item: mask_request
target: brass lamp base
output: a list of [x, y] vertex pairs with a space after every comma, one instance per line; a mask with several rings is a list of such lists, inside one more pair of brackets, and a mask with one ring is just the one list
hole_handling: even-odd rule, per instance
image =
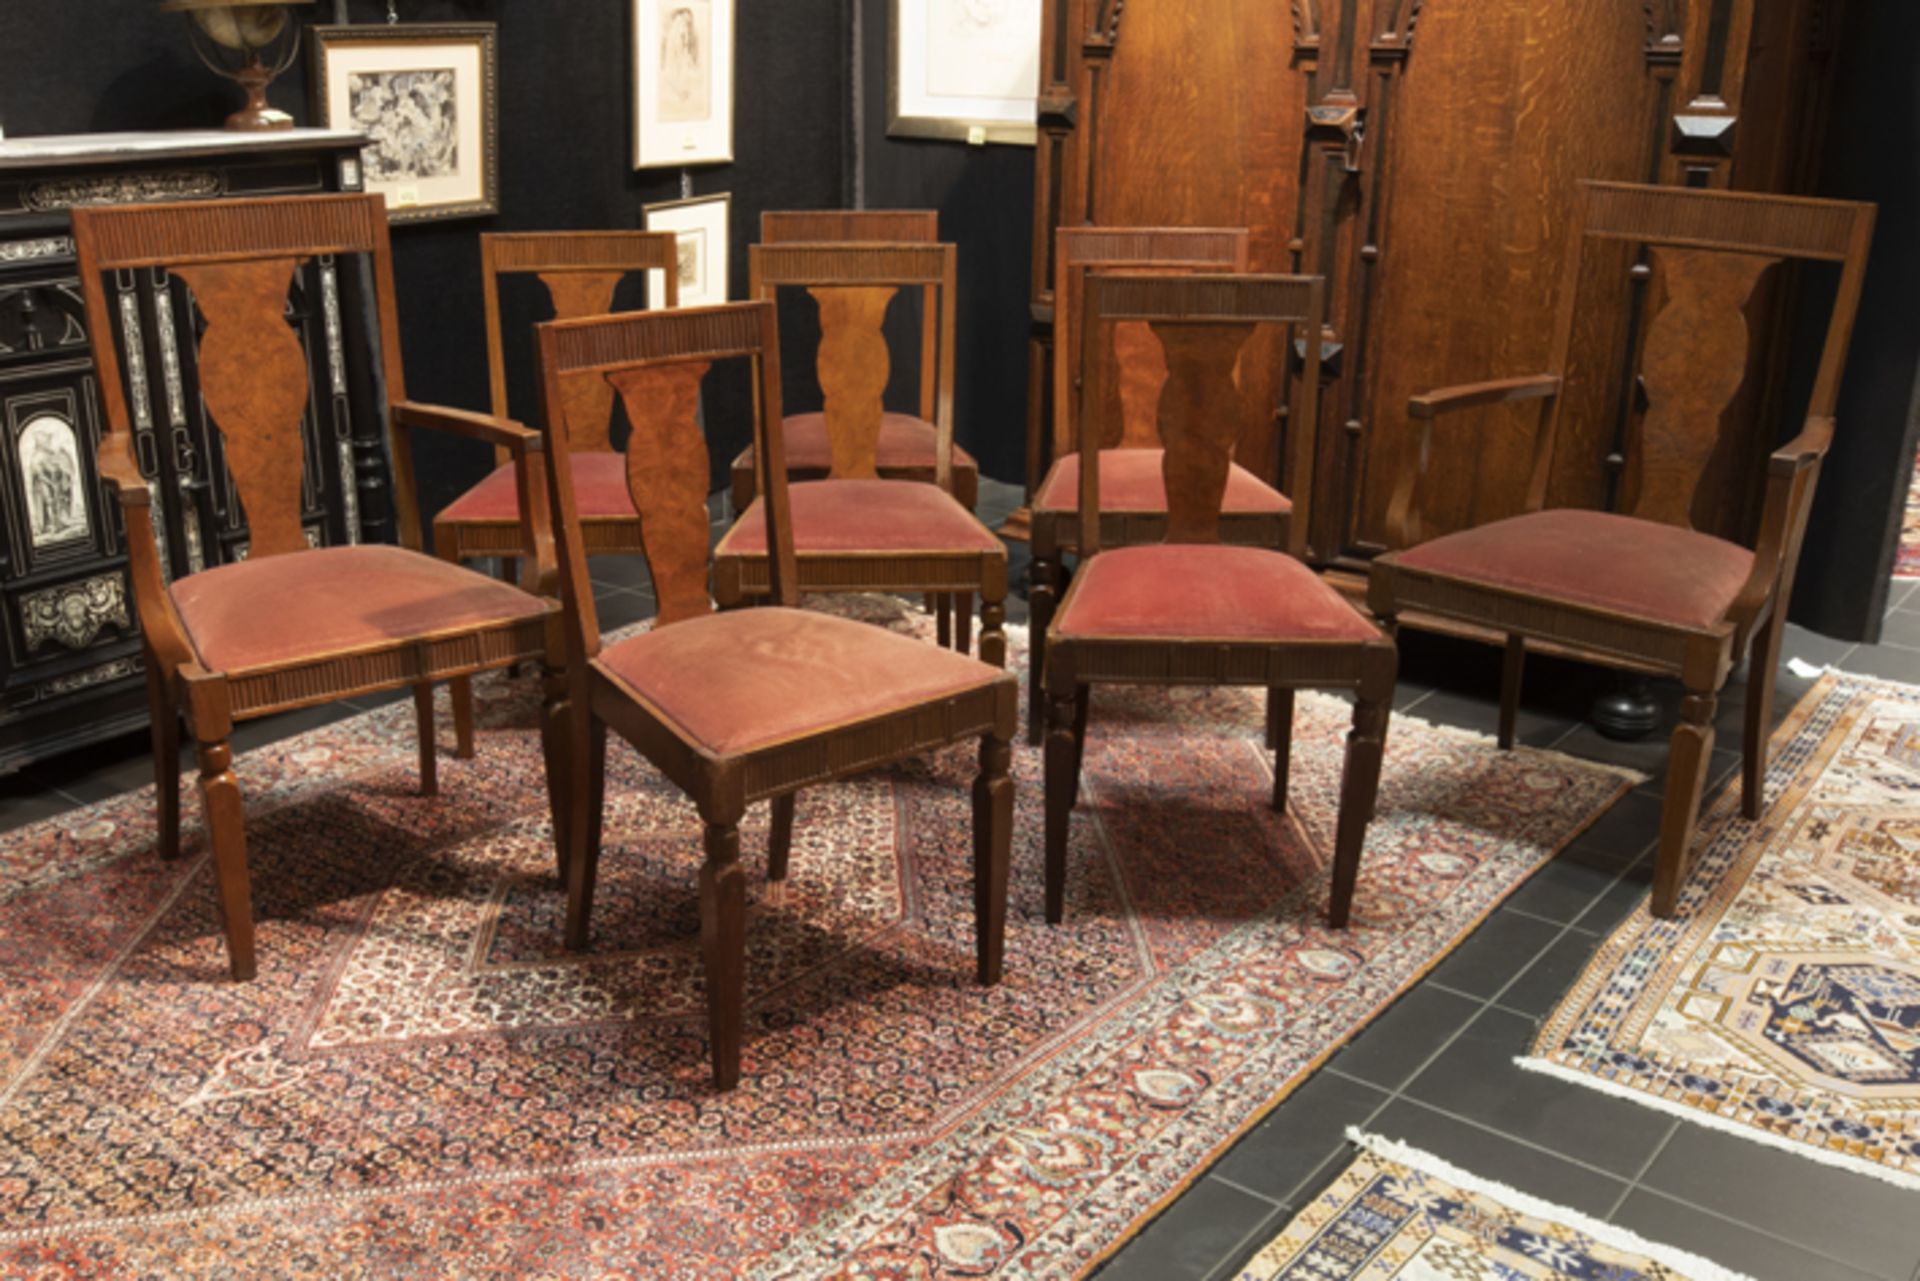
[[226, 118], [224, 128], [230, 131], [256, 132], [292, 129], [294, 122], [291, 114], [268, 105], [265, 90], [276, 74], [255, 56], [231, 78], [247, 90], [248, 98], [245, 107]]

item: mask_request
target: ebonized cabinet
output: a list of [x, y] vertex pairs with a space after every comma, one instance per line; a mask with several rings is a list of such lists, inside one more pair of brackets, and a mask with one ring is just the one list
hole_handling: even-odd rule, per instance
[[[75, 206], [359, 189], [359, 135], [346, 131], [299, 129], [264, 135], [191, 132], [32, 138], [0, 142], [0, 772], [144, 725], [146, 697], [119, 512], [95, 472], [95, 451], [104, 428], [66, 212]], [[153, 490], [156, 531], [169, 577], [245, 556], [247, 520], [221, 458], [219, 438], [195, 389], [199, 319], [185, 287], [162, 272], [139, 272], [115, 280], [121, 350], [134, 402], [136, 457]], [[304, 426], [303, 525], [316, 545], [391, 540], [385, 447], [366, 349], [368, 291], [359, 266], [344, 270], [324, 257], [301, 265], [286, 315], [310, 354], [312, 393]]]

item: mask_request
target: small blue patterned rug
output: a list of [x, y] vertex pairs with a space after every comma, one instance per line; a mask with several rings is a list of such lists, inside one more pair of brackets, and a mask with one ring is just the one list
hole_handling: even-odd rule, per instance
[[1576, 1278], [1610, 1281], [1748, 1281], [1741, 1275], [1696, 1256], [1648, 1242], [1631, 1233], [1468, 1174], [1434, 1157], [1390, 1140], [1349, 1131], [1362, 1152], [1337, 1180], [1239, 1271], [1237, 1281], [1535, 1281]]

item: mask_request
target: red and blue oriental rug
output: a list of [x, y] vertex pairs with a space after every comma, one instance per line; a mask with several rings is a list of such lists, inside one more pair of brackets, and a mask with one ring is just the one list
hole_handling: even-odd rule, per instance
[[[243, 757], [259, 934], [259, 978], [227, 982], [207, 856], [195, 835], [177, 864], [155, 859], [150, 790], [17, 831], [0, 843], [0, 1276], [97, 1275], [816, 1277], [1072, 1276], [1087, 1271], [1435, 962], [1631, 783], [1604, 768], [1397, 718], [1351, 932], [1321, 924], [1347, 709], [1330, 698], [1301, 699], [1290, 817], [1272, 814], [1258, 695], [1140, 691], [1099, 698], [1074, 834], [1067, 924], [1043, 923], [1039, 754], [1021, 746], [1006, 982], [991, 991], [973, 985], [969, 800], [974, 751], [964, 747], [801, 797], [790, 885], [752, 908], [744, 1080], [727, 1096], [709, 1089], [695, 878], [701, 842], [692, 808], [623, 745], [612, 749], [604, 858], [590, 953], [564, 951], [534, 714], [535, 681], [480, 681], [481, 749], [471, 763], [442, 758], [440, 798], [417, 796], [411, 706], [403, 701]], [[924, 626], [890, 600], [843, 605], [895, 626]], [[764, 811], [745, 846], [764, 851]]]

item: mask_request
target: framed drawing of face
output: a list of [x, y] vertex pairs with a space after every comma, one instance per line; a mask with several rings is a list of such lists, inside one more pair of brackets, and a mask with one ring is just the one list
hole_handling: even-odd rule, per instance
[[315, 116], [324, 126], [361, 129], [370, 139], [361, 156], [365, 189], [386, 195], [390, 221], [402, 222], [498, 213], [498, 155], [496, 26], [487, 24], [320, 25], [311, 27]]
[[643, 168], [730, 162], [733, 158], [733, 106], [734, 0], [633, 0], [635, 139], [634, 167]]
[[[680, 306], [704, 306], [725, 303], [730, 295], [728, 274], [730, 194], [719, 194], [651, 204], [642, 207], [646, 231], [670, 231], [676, 233], [679, 262], [678, 298]], [[647, 296], [651, 299], [665, 299], [664, 289], [656, 289], [650, 281]]]
[[888, 125], [889, 135], [1032, 145], [1035, 140], [1041, 33], [1041, 0], [891, 0]]

